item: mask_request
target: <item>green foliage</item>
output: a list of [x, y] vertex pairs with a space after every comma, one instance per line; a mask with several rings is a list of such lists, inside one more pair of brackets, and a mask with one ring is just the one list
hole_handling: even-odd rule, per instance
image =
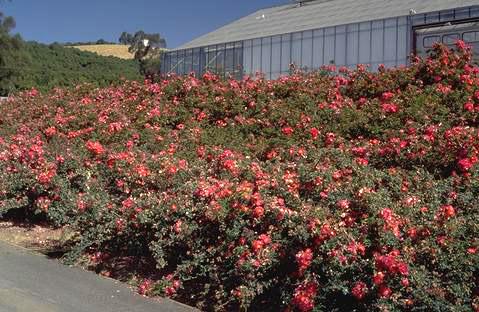
[[15, 90], [15, 85], [21, 71], [20, 67], [25, 66], [27, 55], [22, 51], [23, 43], [21, 39], [18, 35], [14, 36], [10, 36], [10, 32], [15, 26], [15, 22], [13, 18], [4, 16], [2, 12], [0, 12], [0, 96], [5, 95]]
[[64, 47], [58, 44], [46, 45], [33, 42], [24, 43], [24, 52], [29, 56], [30, 60], [28, 64], [22, 67], [20, 78], [16, 82], [16, 90], [23, 90], [33, 88], [43, 91], [48, 91], [55, 87], [67, 87], [74, 86], [81, 83], [90, 83], [96, 86], [106, 86], [118, 82], [122, 79], [133, 80], [139, 80], [141, 78], [137, 61], [131, 60], [125, 60], [113, 57], [106, 57], [72, 48]]

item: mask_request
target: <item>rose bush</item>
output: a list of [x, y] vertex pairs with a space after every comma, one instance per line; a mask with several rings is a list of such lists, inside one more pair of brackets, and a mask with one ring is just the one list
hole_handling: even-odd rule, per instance
[[42, 217], [59, 226], [68, 224], [76, 233], [66, 260], [73, 261], [88, 255], [96, 267], [118, 255], [149, 259], [157, 266], [138, 286], [140, 294], [169, 296], [206, 310], [311, 311], [477, 311], [479, 307], [478, 203], [479, 189], [479, 68], [472, 63], [470, 49], [459, 42], [456, 52], [437, 45], [428, 59], [414, 59], [409, 67], [370, 72], [363, 65], [354, 70], [339, 69], [339, 75], [330, 75], [326, 69], [318, 73], [298, 73], [272, 81], [260, 79], [222, 80], [210, 73], [200, 77], [175, 77], [155, 83], [127, 82], [121, 86], [95, 90], [86, 84], [73, 89], [58, 89], [42, 96], [33, 90], [14, 97], [0, 107], [0, 212]]

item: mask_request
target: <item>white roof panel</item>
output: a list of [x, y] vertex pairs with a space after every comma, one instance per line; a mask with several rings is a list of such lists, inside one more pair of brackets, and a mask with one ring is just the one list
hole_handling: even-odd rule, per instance
[[407, 16], [412, 8], [418, 14], [479, 5], [479, 0], [318, 0], [305, 3], [301, 6], [293, 3], [260, 10], [252, 14], [235, 21], [207, 34], [199, 37], [173, 50], [186, 49], [190, 48], [263, 37], [325, 27], [403, 16]]

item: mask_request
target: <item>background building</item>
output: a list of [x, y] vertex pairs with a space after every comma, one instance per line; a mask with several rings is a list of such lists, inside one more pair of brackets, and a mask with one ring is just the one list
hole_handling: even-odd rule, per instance
[[438, 40], [451, 45], [458, 39], [462, 39], [475, 45], [479, 45], [479, 19], [479, 0], [318, 0], [297, 2], [260, 10], [163, 54], [161, 73], [187, 74], [191, 72], [201, 74], [208, 70], [223, 75], [230, 75], [237, 78], [261, 72], [269, 79], [274, 79], [289, 72], [291, 63], [305, 70], [318, 69], [323, 65], [332, 64], [343, 66], [354, 67], [358, 64], [370, 64], [374, 71], [380, 63], [390, 67], [407, 64], [409, 54], [416, 51], [421, 55]]

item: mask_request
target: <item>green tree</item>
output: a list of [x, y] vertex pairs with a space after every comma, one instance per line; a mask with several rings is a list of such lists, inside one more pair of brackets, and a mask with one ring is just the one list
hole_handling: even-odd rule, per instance
[[131, 45], [131, 44], [133, 41], [133, 37], [130, 33], [124, 32], [123, 32], [120, 37], [119, 39], [119, 43], [126, 45]]
[[159, 35], [161, 34], [155, 33], [149, 34], [144, 32], [143, 30], [139, 30], [134, 35], [124, 32], [120, 37], [120, 42], [128, 42], [129, 46], [129, 51], [135, 55], [135, 59], [139, 61], [141, 74], [148, 76], [153, 76], [159, 73], [161, 54], [166, 47], [166, 40]]
[[3, 96], [7, 95], [16, 88], [16, 82], [21, 73], [21, 67], [26, 63], [27, 58], [24, 52], [23, 54], [22, 47], [23, 43], [21, 38], [18, 34], [14, 36], [10, 35], [11, 30], [15, 27], [15, 21], [11, 16], [6, 16], [0, 11], [0, 87], [0, 95]]

